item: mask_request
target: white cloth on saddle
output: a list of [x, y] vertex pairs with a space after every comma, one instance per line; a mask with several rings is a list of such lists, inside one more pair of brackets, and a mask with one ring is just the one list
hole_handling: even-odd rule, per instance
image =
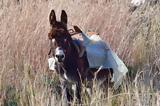
[[102, 68], [112, 68], [114, 72], [113, 71], [113, 76], [112, 80], [114, 83], [114, 89], [117, 89], [122, 82], [123, 76], [125, 76], [128, 71], [127, 67], [126, 66], [123, 62], [111, 49], [108, 44], [105, 43], [98, 35], [94, 35], [90, 36], [90, 37], [83, 33], [81, 33], [83, 40], [83, 45], [86, 49], [87, 57], [89, 64], [90, 68], [98, 68], [102, 66]]

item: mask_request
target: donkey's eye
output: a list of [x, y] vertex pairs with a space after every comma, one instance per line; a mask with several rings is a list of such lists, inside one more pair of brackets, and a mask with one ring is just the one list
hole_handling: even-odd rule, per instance
[[52, 33], [50, 33], [52, 32], [48, 33], [48, 38], [51, 39], [52, 39]]

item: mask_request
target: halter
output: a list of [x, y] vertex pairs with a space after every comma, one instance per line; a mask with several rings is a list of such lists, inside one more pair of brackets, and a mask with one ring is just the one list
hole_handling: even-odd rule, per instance
[[[68, 29], [69, 34], [72, 36], [78, 34], [80, 33], [76, 32], [72, 29]], [[52, 50], [51, 43], [50, 44], [50, 48], [48, 54], [49, 58]]]

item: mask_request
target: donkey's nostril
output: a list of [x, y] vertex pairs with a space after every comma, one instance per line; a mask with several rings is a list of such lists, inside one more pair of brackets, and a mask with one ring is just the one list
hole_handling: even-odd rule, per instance
[[61, 58], [64, 58], [64, 55], [62, 55]]

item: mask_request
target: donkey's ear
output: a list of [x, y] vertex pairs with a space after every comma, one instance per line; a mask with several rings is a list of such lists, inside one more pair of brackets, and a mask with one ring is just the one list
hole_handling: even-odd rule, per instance
[[54, 25], [56, 22], [56, 18], [55, 11], [53, 10], [51, 10], [49, 17], [50, 25]]
[[82, 30], [77, 26], [73, 26], [73, 27], [76, 33], [77, 32], [78, 33], [82, 33]]
[[62, 9], [61, 18], [61, 22], [65, 23], [66, 25], [67, 23], [67, 15], [65, 11], [63, 10]]

